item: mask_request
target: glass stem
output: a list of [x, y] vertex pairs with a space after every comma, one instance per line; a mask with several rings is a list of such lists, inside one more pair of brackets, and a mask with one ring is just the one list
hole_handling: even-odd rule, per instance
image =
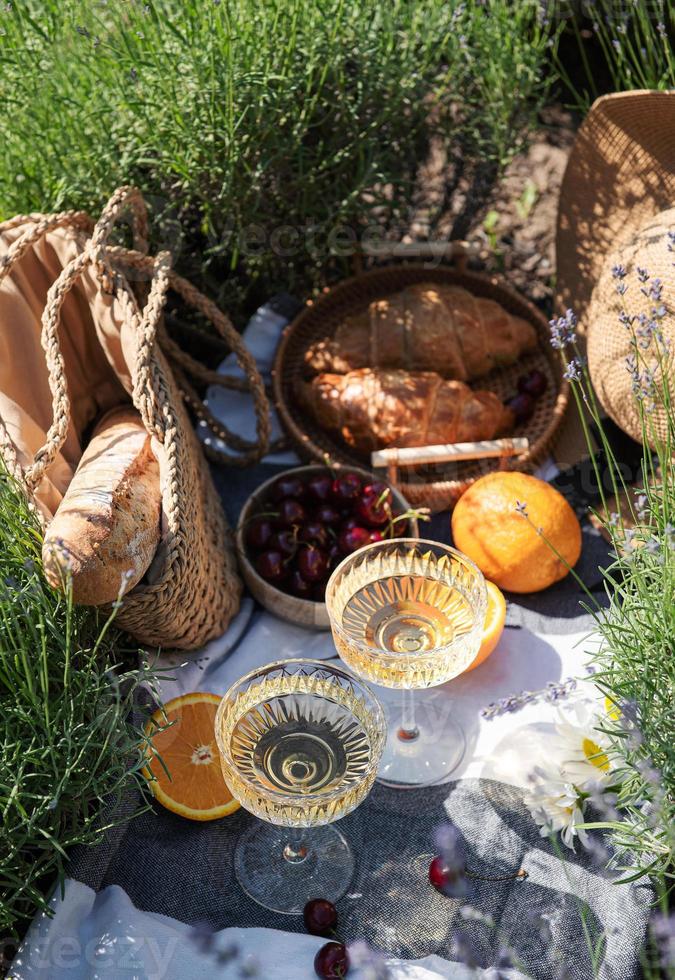
[[400, 740], [406, 742], [414, 741], [419, 735], [419, 731], [415, 719], [414, 691], [411, 689], [403, 689], [402, 696], [402, 702], [401, 723], [397, 735]]
[[300, 828], [290, 830], [288, 839], [283, 851], [283, 856], [286, 861], [292, 864], [298, 864], [304, 862], [309, 854], [309, 848], [306, 843], [304, 831]]

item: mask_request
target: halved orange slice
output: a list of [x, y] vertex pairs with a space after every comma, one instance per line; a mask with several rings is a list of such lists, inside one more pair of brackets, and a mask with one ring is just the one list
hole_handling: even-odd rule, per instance
[[192, 820], [207, 821], [225, 816], [240, 808], [224, 781], [214, 729], [216, 710], [221, 699], [218, 695], [202, 692], [196, 692], [172, 699], [153, 714], [145, 726], [145, 732], [155, 753], [161, 757], [162, 762], [146, 747], [147, 762], [143, 772], [156, 799], [169, 810]]
[[475, 658], [465, 672], [471, 671], [485, 661], [490, 654], [494, 651], [503, 633], [506, 614], [506, 604], [504, 596], [498, 587], [492, 582], [486, 580], [488, 603], [481, 645]]

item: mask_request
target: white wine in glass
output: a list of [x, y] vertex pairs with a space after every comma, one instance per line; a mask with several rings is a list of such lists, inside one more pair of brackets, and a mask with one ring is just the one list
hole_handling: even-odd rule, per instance
[[335, 644], [342, 659], [354, 672], [380, 686], [403, 690], [401, 698], [385, 705], [390, 736], [380, 765], [379, 780], [392, 786], [413, 787], [441, 782], [457, 767], [465, 751], [464, 734], [452, 715], [451, 699], [436, 695], [413, 699], [412, 690], [437, 686], [459, 675], [473, 661], [480, 645], [487, 606], [487, 596], [483, 576], [473, 562], [454, 549], [440, 543], [415, 539], [397, 539], [369, 545], [346, 558], [335, 570], [326, 588], [326, 600]]
[[385, 740], [385, 721], [380, 705], [366, 686], [337, 666], [308, 660], [291, 660], [268, 665], [242, 678], [225, 695], [216, 714], [216, 731], [225, 781], [240, 804], [267, 823], [254, 825], [239, 841], [235, 854], [235, 871], [242, 887], [258, 903], [279, 912], [299, 913], [310, 898], [323, 897], [335, 901], [346, 891], [353, 873], [353, 858], [344, 837], [334, 828], [326, 826], [358, 807], [372, 787]]

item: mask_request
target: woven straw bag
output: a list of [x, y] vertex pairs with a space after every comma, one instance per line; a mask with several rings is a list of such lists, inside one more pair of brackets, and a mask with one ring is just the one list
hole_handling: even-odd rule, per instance
[[[17, 360], [14, 372], [5, 371], [5, 391], [0, 391], [0, 451], [11, 474], [19, 481], [46, 527], [78, 461], [93, 412], [129, 398], [141, 416], [159, 459], [162, 490], [162, 539], [152, 567], [152, 581], [143, 581], [123, 598], [117, 622], [143, 644], [193, 650], [224, 631], [239, 607], [241, 590], [230, 532], [184, 402], [189, 404], [237, 454], [223, 456], [229, 465], [247, 465], [263, 457], [269, 445], [269, 408], [261, 377], [239, 334], [216, 306], [171, 269], [171, 254], [146, 255], [146, 207], [138, 190], [123, 186], [111, 197], [96, 224], [83, 212], [20, 216], [0, 225], [0, 235], [7, 248], [0, 257], [0, 301], [0, 348], [5, 354], [29, 303], [45, 300], [41, 316], [8, 351]], [[229, 343], [247, 380], [230, 382], [199, 365], [166, 335], [161, 317], [169, 287], [203, 314]], [[188, 371], [203, 381], [252, 390], [257, 420], [257, 442], [246, 442], [212, 419], [188, 380]], [[128, 249], [108, 241], [114, 224], [126, 209], [131, 209], [134, 249]], [[206, 450], [211, 457], [224, 461], [213, 447]]]

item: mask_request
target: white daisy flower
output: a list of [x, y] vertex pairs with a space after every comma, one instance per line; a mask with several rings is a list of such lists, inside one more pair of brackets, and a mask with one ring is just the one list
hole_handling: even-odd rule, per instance
[[610, 767], [609, 753], [610, 745], [608, 737], [597, 728], [607, 722], [607, 714], [601, 702], [586, 700], [571, 702], [565, 709], [559, 709], [556, 727], [556, 756], [561, 759], [560, 767], [566, 780], [573, 784], [578, 790], [583, 791], [603, 785], [609, 781]]
[[612, 713], [611, 708], [596, 700], [579, 699], [558, 710], [558, 718], [549, 747], [549, 753], [553, 760], [535, 768], [530, 778], [531, 785], [525, 796], [525, 801], [543, 837], [558, 832], [567, 848], [574, 849], [577, 837], [585, 848], [590, 840], [583, 827], [585, 794], [595, 793], [610, 781], [609, 740], [598, 728]]
[[546, 837], [559, 832], [565, 846], [573, 850], [575, 845], [575, 837], [579, 838], [584, 847], [587, 843], [587, 835], [584, 829], [579, 826], [584, 820], [579, 793], [573, 784], [566, 780], [560, 768], [554, 764], [536, 767], [531, 776], [531, 787], [525, 794], [524, 798], [534, 820], [540, 827], [540, 836]]

